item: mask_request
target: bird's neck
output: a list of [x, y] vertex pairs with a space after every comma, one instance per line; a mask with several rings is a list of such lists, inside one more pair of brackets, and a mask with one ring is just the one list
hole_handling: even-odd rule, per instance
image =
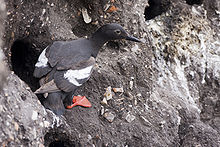
[[96, 32], [90, 37], [90, 41], [92, 42], [93, 49], [93, 53], [91, 54], [95, 57], [96, 57], [101, 47], [108, 41], [105, 37], [106, 36], [102, 36], [100, 33]]

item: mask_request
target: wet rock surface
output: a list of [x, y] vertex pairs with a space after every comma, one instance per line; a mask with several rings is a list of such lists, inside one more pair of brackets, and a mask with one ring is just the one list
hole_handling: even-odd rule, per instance
[[[220, 38], [219, 33], [220, 5], [217, 0], [211, 2], [206, 0], [196, 2], [181, 0], [143, 1], [145, 0], [129, 1], [125, 0], [113, 1], [96, 0], [92, 1], [74, 1], [63, 0], [58, 3], [54, 0], [44, 1], [16, 1], [8, 0], [6, 4], [7, 16], [5, 23], [4, 44], [3, 48], [8, 66], [14, 71], [9, 74], [8, 81], [0, 95], [0, 112], [1, 117], [0, 138], [0, 144], [4, 146], [22, 145], [27, 146], [157, 146], [220, 146], [220, 119], [219, 115], [220, 97]], [[68, 40], [88, 36], [104, 23], [116, 22], [122, 24], [128, 32], [141, 39], [144, 43], [133, 43], [126, 41], [113, 41], [106, 44], [101, 50], [97, 60], [97, 66], [90, 80], [77, 90], [76, 94], [85, 95], [92, 104], [92, 108], [75, 107], [71, 110], [67, 110], [64, 116], [58, 118], [51, 112], [43, 107], [33, 91], [39, 86], [36, 79], [32, 76], [34, 66], [41, 51], [54, 40]], [[124, 92], [115, 92], [114, 88], [122, 88]], [[107, 102], [102, 102], [105, 98]]]

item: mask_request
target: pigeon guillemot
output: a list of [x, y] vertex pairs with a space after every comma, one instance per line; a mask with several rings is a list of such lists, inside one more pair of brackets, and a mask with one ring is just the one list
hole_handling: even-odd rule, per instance
[[43, 101], [43, 105], [47, 108], [51, 110], [57, 115], [62, 115], [65, 110], [64, 103], [67, 104], [66, 108], [71, 108], [76, 105], [79, 105], [87, 107], [91, 107], [90, 103], [85, 97], [77, 96], [72, 97], [76, 89], [76, 88], [80, 86], [87, 81], [90, 77], [94, 67], [96, 58], [100, 48], [107, 42], [111, 40], [124, 39], [137, 42], [140, 42], [140, 40], [136, 38], [131, 36], [124, 30], [122, 26], [118, 24], [113, 23], [111, 24], [107, 24], [101, 27], [89, 38], [81, 38], [77, 40], [69, 41], [56, 41], [44, 49], [40, 55], [38, 61], [35, 66], [34, 76], [41, 79], [39, 82], [41, 87], [34, 93], [39, 94], [44, 94], [45, 98]]

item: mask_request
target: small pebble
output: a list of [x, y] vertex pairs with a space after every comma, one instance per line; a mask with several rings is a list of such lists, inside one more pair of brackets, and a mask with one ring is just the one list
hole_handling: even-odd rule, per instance
[[123, 93], [124, 92], [123, 87], [119, 88], [113, 88], [113, 90], [116, 94], [118, 92]]
[[101, 115], [103, 115], [105, 111], [103, 106], [101, 106], [101, 110], [99, 111], [101, 111]]
[[39, 147], [46, 147], [41, 143], [40, 142]]
[[134, 104], [136, 107], [137, 103], [137, 99], [134, 100]]
[[129, 88], [132, 90], [133, 90], [133, 83], [135, 82], [131, 81], [129, 82], [130, 86]]
[[140, 50], [137, 44], [135, 44], [131, 49], [131, 51], [135, 53], [139, 50]]
[[26, 87], [26, 90], [31, 90], [30, 87]]
[[85, 23], [90, 23], [92, 20], [93, 19], [89, 16], [86, 8], [82, 8], [81, 12], [82, 12], [83, 19]]
[[44, 125], [46, 128], [49, 127], [50, 123], [48, 121], [44, 121]]
[[143, 94], [139, 93], [138, 92], [137, 97], [141, 97], [142, 95]]
[[14, 122], [14, 126], [16, 131], [18, 131], [19, 127], [18, 123], [16, 122]]
[[101, 102], [102, 105], [107, 105], [107, 98], [106, 100], [105, 96]]
[[111, 86], [110, 86], [106, 88], [106, 91], [104, 95], [106, 97], [107, 101], [111, 99], [112, 99], [112, 97]]
[[129, 91], [125, 92], [125, 96], [127, 96], [131, 101], [133, 99], [133, 95], [129, 92], [127, 92]]
[[106, 112], [104, 115], [104, 116], [110, 123], [113, 122], [113, 121], [115, 117], [115, 115], [111, 112]]
[[128, 113], [125, 118], [128, 123], [132, 122], [135, 118], [135, 116], [130, 114], [131, 113]]
[[32, 116], [32, 120], [37, 120], [38, 114], [36, 111], [33, 111]]
[[0, 114], [3, 110], [3, 107], [4, 106], [0, 105]]

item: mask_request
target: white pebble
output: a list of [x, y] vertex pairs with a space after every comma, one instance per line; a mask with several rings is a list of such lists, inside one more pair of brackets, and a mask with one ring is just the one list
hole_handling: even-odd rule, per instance
[[38, 114], [36, 111], [33, 111], [32, 116], [32, 120], [37, 120]]

